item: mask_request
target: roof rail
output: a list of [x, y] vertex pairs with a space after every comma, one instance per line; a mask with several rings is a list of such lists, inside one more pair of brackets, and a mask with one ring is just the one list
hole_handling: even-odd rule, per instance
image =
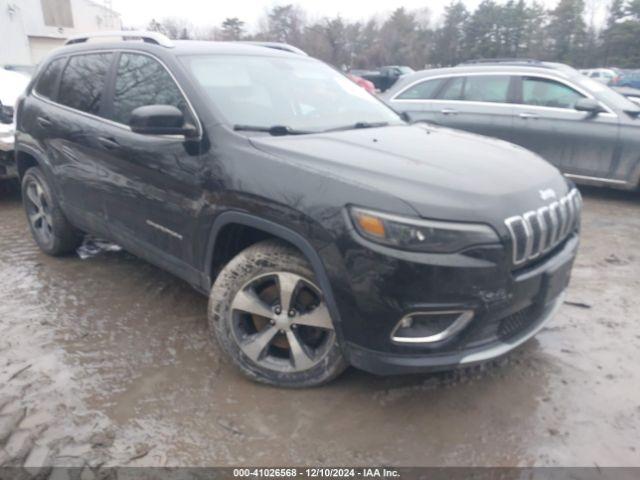
[[84, 43], [94, 38], [99, 38], [118, 37], [124, 40], [140, 40], [144, 42], [170, 48], [174, 46], [173, 42], [167, 37], [159, 32], [139, 31], [99, 31], [70, 37], [65, 43], [65, 45]]
[[259, 46], [284, 51], [301, 55], [308, 56], [308, 54], [302, 50], [296, 47], [289, 44], [280, 42], [258, 41], [240, 41], [237, 43], [242, 43], [250, 45]]
[[542, 61], [536, 59], [524, 58], [489, 58], [487, 59], [479, 59], [469, 60], [461, 63], [460, 65], [486, 64], [492, 64], [507, 63], [512, 64], [516, 63], [521, 64], [544, 65]]

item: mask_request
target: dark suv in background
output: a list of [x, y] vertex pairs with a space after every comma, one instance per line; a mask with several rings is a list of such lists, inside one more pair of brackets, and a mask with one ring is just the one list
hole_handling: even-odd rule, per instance
[[467, 64], [452, 68], [421, 71], [404, 77], [382, 96], [385, 102], [397, 111], [404, 113], [413, 119], [499, 138], [522, 146], [538, 154], [559, 168], [567, 176], [579, 183], [634, 189], [640, 184], [640, 107], [605, 85], [588, 78], [566, 65], [526, 60], [508, 60], [497, 62], [489, 61]]
[[17, 164], [23, 188], [24, 205], [34, 239], [44, 252], [57, 256], [74, 250], [84, 231], [111, 239], [135, 254], [177, 275], [210, 297], [209, 321], [222, 348], [243, 372], [256, 380], [288, 387], [317, 385], [333, 379], [349, 364], [379, 374], [426, 371], [475, 364], [504, 354], [534, 336], [560, 306], [577, 249], [581, 202], [579, 193], [554, 167], [523, 149], [503, 142], [441, 128], [406, 124], [395, 112], [329, 66], [303, 55], [238, 43], [171, 41], [158, 34], [122, 32], [123, 41], [93, 42], [87, 37], [74, 38], [44, 61], [17, 108]]

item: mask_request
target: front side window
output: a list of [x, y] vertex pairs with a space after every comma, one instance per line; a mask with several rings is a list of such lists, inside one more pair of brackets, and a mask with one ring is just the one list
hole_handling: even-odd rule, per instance
[[398, 99], [409, 100], [426, 100], [435, 98], [435, 95], [442, 82], [442, 79], [434, 79], [425, 81], [411, 87], [406, 90], [397, 97]]
[[181, 110], [187, 118], [189, 114], [187, 103], [180, 90], [167, 70], [156, 60], [146, 55], [127, 53], [122, 53], [119, 59], [114, 94], [112, 120], [128, 126], [132, 111], [141, 106], [158, 105], [167, 105], [174, 106]]
[[585, 97], [574, 89], [562, 83], [550, 79], [534, 77], [524, 77], [522, 80], [522, 102], [527, 105], [560, 108], [572, 109], [578, 100]]
[[508, 97], [510, 81], [510, 77], [505, 75], [474, 75], [466, 77], [456, 77], [450, 80], [448, 84], [438, 98], [445, 100], [453, 100], [475, 102], [502, 103], [508, 103]]
[[224, 121], [233, 126], [252, 126], [269, 128], [275, 126], [284, 126], [294, 129], [314, 132], [336, 128], [346, 128], [359, 122], [399, 124], [403, 123], [395, 112], [350, 80], [324, 63], [305, 57], [246, 55], [194, 55], [181, 57], [182, 61], [208, 98], [211, 106], [221, 114]]
[[50, 63], [39, 77], [36, 84], [35, 89], [40, 96], [50, 99], [55, 99], [57, 83], [59, 77], [66, 60], [67, 59], [62, 58], [54, 60]]
[[111, 64], [113, 53], [98, 53], [73, 56], [69, 60], [63, 72], [57, 101], [62, 104], [75, 109], [96, 115], [100, 114], [105, 86], [107, 73]]

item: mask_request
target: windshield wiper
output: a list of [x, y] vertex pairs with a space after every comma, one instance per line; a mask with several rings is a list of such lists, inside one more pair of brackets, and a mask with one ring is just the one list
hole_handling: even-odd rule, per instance
[[238, 125], [233, 126], [234, 131], [246, 131], [263, 132], [268, 133], [273, 136], [300, 135], [315, 133], [317, 132], [294, 129], [290, 127], [282, 125], [276, 125], [268, 127], [266, 126]]
[[338, 127], [332, 128], [324, 131], [326, 132], [339, 131], [355, 129], [359, 129], [374, 128], [388, 126], [390, 122], [381, 121], [383, 122], [357, 122], [354, 124]]

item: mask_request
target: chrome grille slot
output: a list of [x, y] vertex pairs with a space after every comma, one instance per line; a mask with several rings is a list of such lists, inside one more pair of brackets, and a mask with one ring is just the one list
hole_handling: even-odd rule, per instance
[[536, 258], [552, 249], [560, 243], [579, 226], [582, 202], [580, 194], [577, 189], [573, 189], [569, 194], [557, 201], [536, 211], [530, 211], [523, 214], [511, 217], [505, 220], [505, 224], [510, 233], [511, 238], [514, 264], [518, 265]]

